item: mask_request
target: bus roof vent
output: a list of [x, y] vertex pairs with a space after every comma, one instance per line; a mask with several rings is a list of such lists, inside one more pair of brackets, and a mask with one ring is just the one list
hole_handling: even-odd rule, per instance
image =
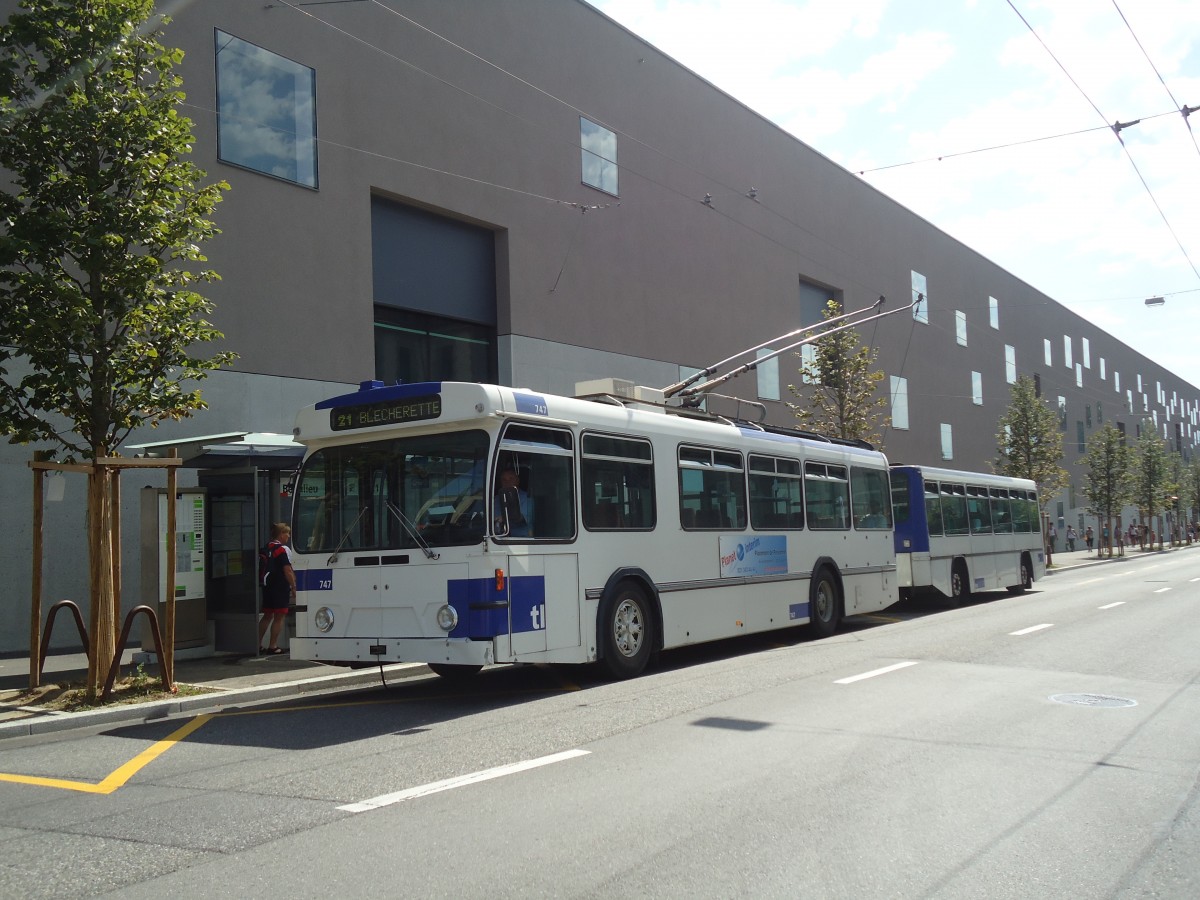
[[583, 397], [595, 395], [606, 395], [631, 400], [635, 398], [635, 383], [624, 379], [612, 378], [603, 378], [575, 383], [575, 392], [577, 397]]

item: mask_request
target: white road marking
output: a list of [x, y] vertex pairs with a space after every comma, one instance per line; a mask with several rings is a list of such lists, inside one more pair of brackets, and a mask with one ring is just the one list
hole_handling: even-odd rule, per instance
[[1172, 589], [1169, 587], [1163, 587], [1165, 588], [1158, 589], [1152, 592], [1155, 593], [1162, 593], [1170, 591]]
[[835, 684], [848, 684], [888, 673], [918, 664], [917, 660], [900, 663], [834, 681]]
[[588, 750], [574, 749], [556, 754], [459, 776], [358, 802], [337, 807], [341, 810], [354, 813], [367, 811], [448, 790], [473, 784], [590, 754]]
[[1196, 578], [1190, 579], [1190, 582], [1194, 583], [1195, 582], [1200, 582], [1200, 576]]
[[1127, 601], [1118, 601], [1097, 608], [1103, 610], [1110, 609], [1124, 604]]
[[1045, 623], [1010, 633], [1010, 636], [1020, 636], [1028, 634], [1052, 627], [1053, 627], [1053, 623]]
[[1094, 578], [1086, 580], [1079, 582], [1077, 582], [1076, 586], [1080, 586], [1098, 582], [1104, 580], [1103, 578]]

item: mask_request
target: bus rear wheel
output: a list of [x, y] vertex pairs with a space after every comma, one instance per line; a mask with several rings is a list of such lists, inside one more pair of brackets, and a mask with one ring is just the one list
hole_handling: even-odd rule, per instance
[[840, 597], [836, 580], [828, 567], [821, 567], [813, 578], [810, 587], [810, 615], [809, 630], [815, 638], [831, 637], [836, 631], [840, 618]]
[[953, 563], [951, 577], [951, 600], [956, 605], [966, 601], [970, 594], [970, 587], [966, 565], [962, 559], [958, 559]]
[[1031, 588], [1033, 582], [1031, 561], [1028, 556], [1023, 554], [1020, 563], [1019, 570], [1020, 584], [1007, 587], [1008, 592], [1012, 594], [1020, 594]]
[[651, 608], [645, 591], [633, 582], [626, 581], [620, 583], [602, 608], [600, 622], [603, 659], [606, 669], [613, 677], [622, 679], [636, 676], [644, 670], [652, 653], [654, 640]]

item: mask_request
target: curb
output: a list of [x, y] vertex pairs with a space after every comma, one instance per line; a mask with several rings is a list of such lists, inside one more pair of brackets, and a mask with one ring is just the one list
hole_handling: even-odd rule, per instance
[[[31, 718], [0, 723], [0, 740], [12, 737], [35, 736], [116, 724], [140, 724], [164, 720], [176, 715], [190, 715], [287, 697], [329, 693], [378, 682], [381, 676], [378, 667], [254, 687], [227, 689], [217, 688], [210, 693], [180, 698], [76, 712], [51, 711], [35, 714]], [[409, 678], [430, 672], [423, 663], [402, 663], [383, 667], [383, 674], [398, 678]]]

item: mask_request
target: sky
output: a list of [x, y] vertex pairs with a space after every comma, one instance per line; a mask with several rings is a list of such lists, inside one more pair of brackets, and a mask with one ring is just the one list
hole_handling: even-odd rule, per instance
[[[1186, 119], [1180, 109], [1200, 105], [1200, 3], [1195, 0], [600, 0], [587, 1], [682, 64], [926, 220], [1200, 389], [1200, 111]], [[1146, 307], [1150, 297], [1165, 298], [1162, 306]], [[1134, 122], [1118, 134], [1112, 124]]]

